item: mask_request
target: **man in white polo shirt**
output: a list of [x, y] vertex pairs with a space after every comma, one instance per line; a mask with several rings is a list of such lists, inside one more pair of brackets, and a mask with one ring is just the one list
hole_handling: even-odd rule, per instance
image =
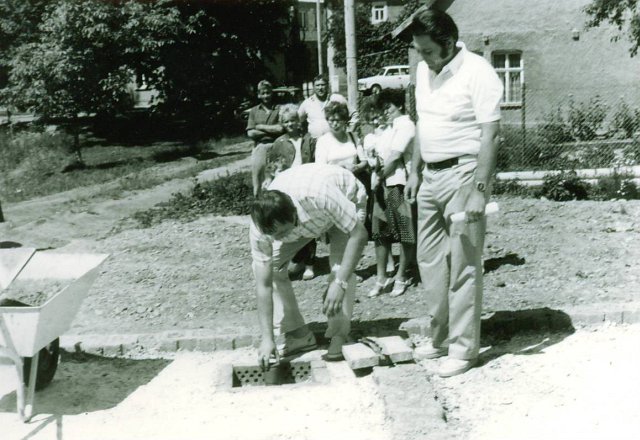
[[326, 75], [319, 75], [314, 79], [313, 86], [314, 93], [303, 101], [299, 107], [298, 114], [303, 125], [306, 123], [308, 133], [315, 139], [330, 131], [329, 125], [324, 114], [324, 108], [328, 102], [333, 101], [347, 103], [346, 97], [336, 93], [329, 95], [329, 85]]
[[299, 309], [287, 270], [288, 263], [295, 254], [313, 239], [328, 233], [330, 244], [329, 262], [332, 269], [322, 309], [329, 319], [325, 336], [332, 339], [325, 359], [331, 361], [342, 359], [342, 345], [347, 341], [355, 296], [355, 279], [354, 270], [367, 242], [367, 232], [363, 224], [366, 201], [366, 192], [362, 184], [346, 169], [333, 165], [308, 163], [281, 172], [253, 203], [251, 216], [250, 239], [254, 274], [256, 281], [258, 313], [262, 339], [259, 351], [259, 360], [264, 369], [268, 369], [269, 359], [275, 354], [274, 323], [284, 335], [284, 345], [278, 348], [278, 354], [285, 356], [315, 348], [316, 342], [313, 334], [307, 327]]
[[[446, 377], [464, 373], [477, 363], [480, 339], [480, 321], [482, 305], [482, 255], [485, 231], [484, 209], [489, 197], [490, 181], [494, 173], [497, 155], [497, 141], [503, 85], [492, 67], [484, 58], [469, 51], [458, 41], [458, 29], [452, 18], [441, 10], [425, 9], [415, 14], [410, 27], [414, 47], [424, 60], [417, 65], [415, 97], [418, 119], [411, 173], [404, 193], [408, 200], [418, 199], [418, 233], [417, 256], [422, 282], [428, 297], [432, 342], [418, 349], [418, 356], [432, 359], [448, 356], [440, 366], [439, 375]], [[466, 222], [451, 223], [451, 214], [466, 211]]]

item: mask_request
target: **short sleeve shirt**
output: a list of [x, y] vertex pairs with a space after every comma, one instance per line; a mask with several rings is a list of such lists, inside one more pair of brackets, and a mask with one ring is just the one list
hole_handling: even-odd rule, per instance
[[482, 57], [467, 50], [463, 43], [456, 44], [461, 49], [452, 60], [437, 74], [429, 69], [428, 65], [423, 60], [417, 65], [415, 97], [418, 118], [417, 131], [422, 159], [426, 162], [436, 162], [465, 155], [478, 155], [480, 148], [481, 124], [500, 120], [500, 104], [503, 94], [503, 84], [491, 65]]
[[312, 137], [317, 139], [324, 134], [329, 132], [330, 128], [324, 114], [324, 108], [328, 102], [332, 101], [337, 102], [347, 103], [346, 98], [339, 94], [331, 94], [326, 101], [322, 101], [314, 94], [304, 100], [301, 104], [298, 110], [298, 113], [301, 118], [306, 118], [308, 125], [308, 131]]
[[[276, 176], [270, 185], [268, 189], [281, 191], [290, 196], [296, 208], [298, 219], [298, 224], [289, 234], [281, 239], [282, 242], [293, 242], [303, 238], [317, 238], [334, 226], [345, 233], [351, 232], [358, 221], [356, 206], [360, 206], [366, 203], [366, 191], [360, 182], [348, 171], [338, 166], [310, 163], [286, 170]], [[252, 221], [250, 229], [250, 239], [253, 262], [266, 263], [271, 261], [273, 249], [273, 238], [260, 232]]]
[[[278, 124], [279, 120], [279, 108], [275, 105], [273, 109], [267, 109], [263, 104], [258, 104], [250, 109], [246, 130], [255, 129], [256, 125], [260, 124], [271, 125]], [[274, 134], [265, 134], [256, 142], [263, 143], [271, 143], [280, 135]]]
[[398, 152], [402, 154], [402, 159], [403, 163], [397, 167], [394, 173], [386, 178], [386, 186], [401, 185], [405, 185], [410, 162], [414, 136], [416, 131], [415, 125], [407, 114], [394, 119], [392, 125], [385, 130], [377, 140], [375, 146], [376, 152], [385, 164], [392, 152]]

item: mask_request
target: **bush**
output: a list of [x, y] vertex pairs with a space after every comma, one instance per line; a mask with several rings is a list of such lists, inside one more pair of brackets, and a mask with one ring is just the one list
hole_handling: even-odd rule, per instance
[[563, 171], [556, 174], [546, 174], [543, 179], [543, 184], [539, 194], [551, 200], [559, 201], [578, 200], [584, 200], [588, 198], [590, 185], [580, 179], [575, 171]]
[[492, 194], [497, 195], [510, 195], [524, 197], [530, 197], [534, 195], [534, 191], [530, 188], [520, 183], [518, 179], [511, 180], [497, 180], [493, 183], [492, 190]]
[[173, 219], [185, 221], [191, 221], [203, 215], [246, 215], [250, 213], [253, 196], [251, 177], [249, 172], [232, 173], [212, 181], [201, 183], [196, 182], [190, 193], [186, 194], [177, 193], [169, 202], [159, 204], [152, 209], [135, 213], [132, 217], [143, 227], [148, 227], [161, 222], [166, 219]]
[[640, 138], [635, 138], [633, 143], [627, 146], [623, 150], [623, 160], [626, 164], [631, 165], [635, 165], [640, 164]]
[[618, 173], [616, 170], [612, 175], [600, 178], [594, 188], [592, 189], [591, 198], [596, 200], [624, 199], [628, 200], [640, 198], [640, 193], [637, 186], [632, 179], [635, 176], [624, 173]]
[[579, 154], [577, 166], [584, 168], [602, 168], [611, 166], [615, 159], [615, 153], [614, 149], [606, 145], [591, 145], [584, 148]]
[[563, 116], [562, 108], [559, 106], [543, 116], [543, 124], [538, 129], [538, 135], [549, 144], [555, 144], [573, 141], [574, 139], [571, 133], [571, 129], [568, 123]]
[[623, 138], [631, 138], [633, 134], [640, 126], [640, 114], [637, 109], [634, 113], [625, 101], [621, 100], [614, 115], [613, 115], [611, 123], [611, 128], [615, 131], [622, 134]]
[[597, 95], [587, 103], [581, 103], [577, 104], [571, 100], [568, 115], [568, 122], [570, 127], [571, 133], [576, 140], [586, 141], [595, 139], [597, 131], [601, 128], [603, 122], [607, 116], [608, 108]]

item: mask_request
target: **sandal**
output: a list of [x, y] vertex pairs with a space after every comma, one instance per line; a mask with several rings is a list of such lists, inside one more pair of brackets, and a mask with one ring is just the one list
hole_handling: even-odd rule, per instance
[[412, 281], [411, 279], [408, 279], [404, 281], [397, 279], [396, 279], [394, 283], [394, 285], [393, 289], [390, 294], [391, 297], [397, 297], [402, 295], [406, 292], [407, 288], [411, 285]]
[[384, 283], [380, 283], [382, 282], [376, 280], [376, 282], [374, 286], [368, 294], [368, 298], [373, 298], [378, 296], [386, 292], [391, 285], [392, 281], [394, 281], [390, 278], [387, 278]]

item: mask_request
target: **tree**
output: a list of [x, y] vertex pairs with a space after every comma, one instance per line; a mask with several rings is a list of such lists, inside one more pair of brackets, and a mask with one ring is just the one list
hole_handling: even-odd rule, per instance
[[[407, 44], [400, 40], [391, 38], [390, 34], [395, 27], [401, 23], [423, 4], [420, 0], [410, 0], [405, 4], [401, 13], [395, 21], [376, 24], [371, 24], [371, 6], [367, 4], [358, 4], [356, 8], [356, 46], [359, 76], [366, 76], [375, 74], [382, 66], [392, 64], [407, 64]], [[341, 67], [346, 67], [344, 20], [344, 11], [336, 3], [333, 7], [334, 11], [329, 25], [328, 38], [335, 48], [334, 63]]]
[[[626, 30], [627, 35], [631, 43], [630, 52], [632, 57], [636, 55], [640, 46], [640, 0], [593, 0], [585, 9], [586, 14], [590, 16], [589, 20], [586, 22], [587, 27], [597, 27], [606, 22], [615, 26], [622, 33]], [[613, 39], [618, 40], [621, 35], [616, 35]]]
[[59, 0], [46, 7], [39, 22], [37, 35], [15, 48], [9, 63], [9, 84], [2, 92], [2, 100], [18, 108], [30, 111], [46, 119], [58, 118], [72, 122], [71, 126], [74, 130], [74, 149], [78, 162], [82, 163], [77, 121], [80, 114], [111, 114], [131, 107], [131, 97], [126, 88], [137, 71], [154, 72], [156, 78], [161, 70], [161, 54], [164, 46], [172, 44], [183, 27], [178, 10], [166, 1], [150, 2], [138, 2], [130, 0], [119, 2], [106, 2], [98, 0]]
[[194, 0], [189, 2], [175, 1], [177, 6], [193, 31], [185, 34], [163, 53], [163, 80], [159, 87], [164, 93], [163, 110], [182, 119], [191, 126], [191, 134], [201, 135], [206, 131], [219, 132], [227, 127], [234, 117], [234, 111], [243, 99], [256, 97], [252, 87], [261, 79], [271, 79], [266, 64], [276, 53], [280, 53], [288, 43], [289, 9], [294, 4], [293, 0]]

